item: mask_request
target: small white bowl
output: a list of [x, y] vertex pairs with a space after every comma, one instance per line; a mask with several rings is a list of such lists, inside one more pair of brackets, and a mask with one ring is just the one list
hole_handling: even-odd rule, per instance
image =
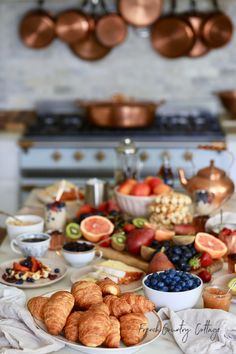
[[[180, 292], [166, 292], [153, 289], [149, 287], [145, 284], [145, 281], [150, 274], [148, 274], [142, 281], [143, 288], [145, 295], [149, 300], [153, 302], [158, 309], [163, 307], [167, 307], [174, 311], [178, 311], [194, 307], [198, 301], [201, 295], [203, 287], [203, 282], [198, 276], [193, 274], [194, 277], [198, 278], [202, 282], [199, 286], [194, 289]], [[160, 271], [156, 273], [161, 273]]]
[[8, 222], [14, 222], [14, 220], [11, 216], [6, 219], [6, 223], [7, 233], [10, 238], [10, 240], [12, 240], [18, 235], [26, 233], [42, 233], [44, 229], [44, 220], [42, 217], [35, 215], [16, 215], [17, 218], [24, 222], [32, 222], [32, 224], [30, 225], [16, 225]]
[[93, 261], [98, 260], [102, 258], [102, 251], [98, 250], [96, 250], [94, 244], [90, 242], [84, 241], [74, 241], [79, 244], [84, 243], [91, 245], [94, 247], [90, 250], [86, 251], [71, 251], [64, 249], [65, 245], [64, 245], [62, 249], [62, 253], [66, 261], [71, 265], [76, 268], [79, 268], [84, 266], [92, 262]]
[[126, 195], [122, 193], [118, 192], [115, 188], [115, 193], [118, 204], [121, 210], [131, 216], [139, 217], [140, 216], [147, 216], [149, 213], [148, 209], [148, 205], [152, 203], [158, 197], [154, 195], [150, 196], [138, 196]]

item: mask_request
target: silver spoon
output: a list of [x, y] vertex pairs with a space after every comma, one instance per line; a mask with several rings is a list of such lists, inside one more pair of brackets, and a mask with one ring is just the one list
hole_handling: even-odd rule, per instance
[[0, 211], [0, 215], [4, 215], [12, 218], [18, 222], [22, 224], [23, 223], [24, 223], [22, 220], [11, 214], [4, 211]]

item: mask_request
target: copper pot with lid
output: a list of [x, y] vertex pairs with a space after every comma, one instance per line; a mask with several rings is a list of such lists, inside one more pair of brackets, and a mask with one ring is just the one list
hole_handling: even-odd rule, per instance
[[203, 201], [204, 203], [208, 202], [212, 204], [216, 207], [220, 206], [224, 202], [231, 197], [234, 191], [234, 184], [232, 180], [228, 177], [224, 171], [216, 167], [212, 159], [209, 166], [198, 171], [197, 175], [193, 176], [191, 179], [187, 180], [183, 169], [179, 169], [179, 176], [181, 183], [185, 189], [189, 192], [189, 194], [195, 198], [196, 194], [207, 192], [211, 199], [210, 201]]
[[34, 49], [40, 49], [49, 46], [55, 37], [55, 25], [54, 20], [51, 14], [42, 8], [44, 1], [42, 0], [37, 1], [39, 5], [38, 9], [31, 10], [24, 16], [20, 23], [19, 29], [19, 33], [22, 40], [27, 47]]
[[157, 22], [153, 25], [151, 33], [151, 39], [153, 48], [160, 54], [168, 58], [178, 58], [187, 55], [192, 48], [195, 42], [195, 34], [193, 29], [189, 21], [182, 16], [175, 14], [176, 6], [176, 0], [171, 0], [171, 7], [170, 12], [166, 15], [157, 20]]
[[154, 102], [144, 101], [140, 101], [128, 98], [122, 95], [118, 95], [113, 97], [113, 99], [109, 101], [78, 101], [78, 104], [86, 109], [86, 116], [91, 124], [103, 128], [140, 128], [147, 127], [152, 125], [155, 117], [156, 109], [165, 101]]
[[161, 13], [163, 5], [163, 0], [119, 0], [119, 9], [121, 14], [125, 21], [134, 26], [139, 27], [145, 27], [150, 25], [154, 23], [159, 17]]

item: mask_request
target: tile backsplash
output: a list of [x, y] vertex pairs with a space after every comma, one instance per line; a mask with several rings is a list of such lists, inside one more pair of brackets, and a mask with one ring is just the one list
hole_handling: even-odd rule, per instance
[[[108, 98], [119, 92], [133, 97], [147, 99], [164, 99], [175, 102], [210, 105], [217, 109], [221, 109], [216, 99], [211, 93], [215, 90], [236, 87], [236, 34], [229, 45], [221, 49], [215, 50], [203, 57], [196, 59], [183, 58], [176, 60], [168, 60], [157, 54], [151, 47], [149, 38], [141, 38], [137, 30], [130, 27], [128, 38], [123, 44], [116, 48], [103, 60], [95, 62], [86, 62], [76, 57], [66, 45], [56, 39], [47, 49], [39, 50], [32, 50], [25, 47], [19, 38], [18, 31], [19, 22], [25, 13], [36, 6], [36, 2], [31, 0], [0, 0], [0, 109], [31, 109], [37, 101], [46, 99], [61, 100], [80, 98]], [[78, 5], [78, 0], [47, 0], [44, 7], [55, 14], [62, 10]], [[222, 0], [218, 2], [222, 9], [230, 15], [236, 27], [236, 0]], [[211, 0], [198, 0], [197, 2], [200, 8], [210, 9]], [[185, 0], [179, 0], [179, 7], [187, 10], [189, 1]], [[165, 0], [165, 10], [168, 10], [169, 1]]]

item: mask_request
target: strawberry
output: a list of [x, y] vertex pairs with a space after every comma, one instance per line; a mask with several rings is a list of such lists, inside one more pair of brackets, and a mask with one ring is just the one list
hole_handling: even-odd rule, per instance
[[83, 204], [85, 205], [81, 206], [77, 212], [76, 216], [79, 220], [80, 215], [83, 214], [91, 213], [96, 210], [92, 207], [92, 206], [88, 204]]
[[104, 241], [100, 243], [99, 241], [101, 247], [110, 247], [111, 243], [111, 238], [108, 237], [110, 236], [105, 235], [103, 236], [102, 236], [100, 240], [102, 241], [103, 239]]
[[198, 275], [202, 280], [204, 283], [210, 282], [210, 281], [212, 277], [211, 273], [205, 270], [201, 271]]
[[190, 265], [192, 270], [196, 270], [200, 268], [201, 266], [201, 262], [199, 256], [194, 256], [196, 257], [191, 258], [189, 262], [189, 266]]
[[14, 261], [13, 266], [14, 271], [24, 272], [28, 272], [30, 269], [27, 267], [21, 265], [21, 264], [15, 262]]
[[130, 223], [126, 224], [123, 226], [123, 230], [127, 233], [137, 228], [132, 224], [128, 224]]
[[36, 258], [32, 257], [31, 256], [31, 261], [32, 265], [31, 270], [33, 272], [35, 272], [40, 269], [41, 265], [41, 264]]
[[200, 258], [200, 262], [202, 267], [206, 267], [210, 266], [213, 262], [213, 260], [211, 256], [206, 252], [203, 252]]

